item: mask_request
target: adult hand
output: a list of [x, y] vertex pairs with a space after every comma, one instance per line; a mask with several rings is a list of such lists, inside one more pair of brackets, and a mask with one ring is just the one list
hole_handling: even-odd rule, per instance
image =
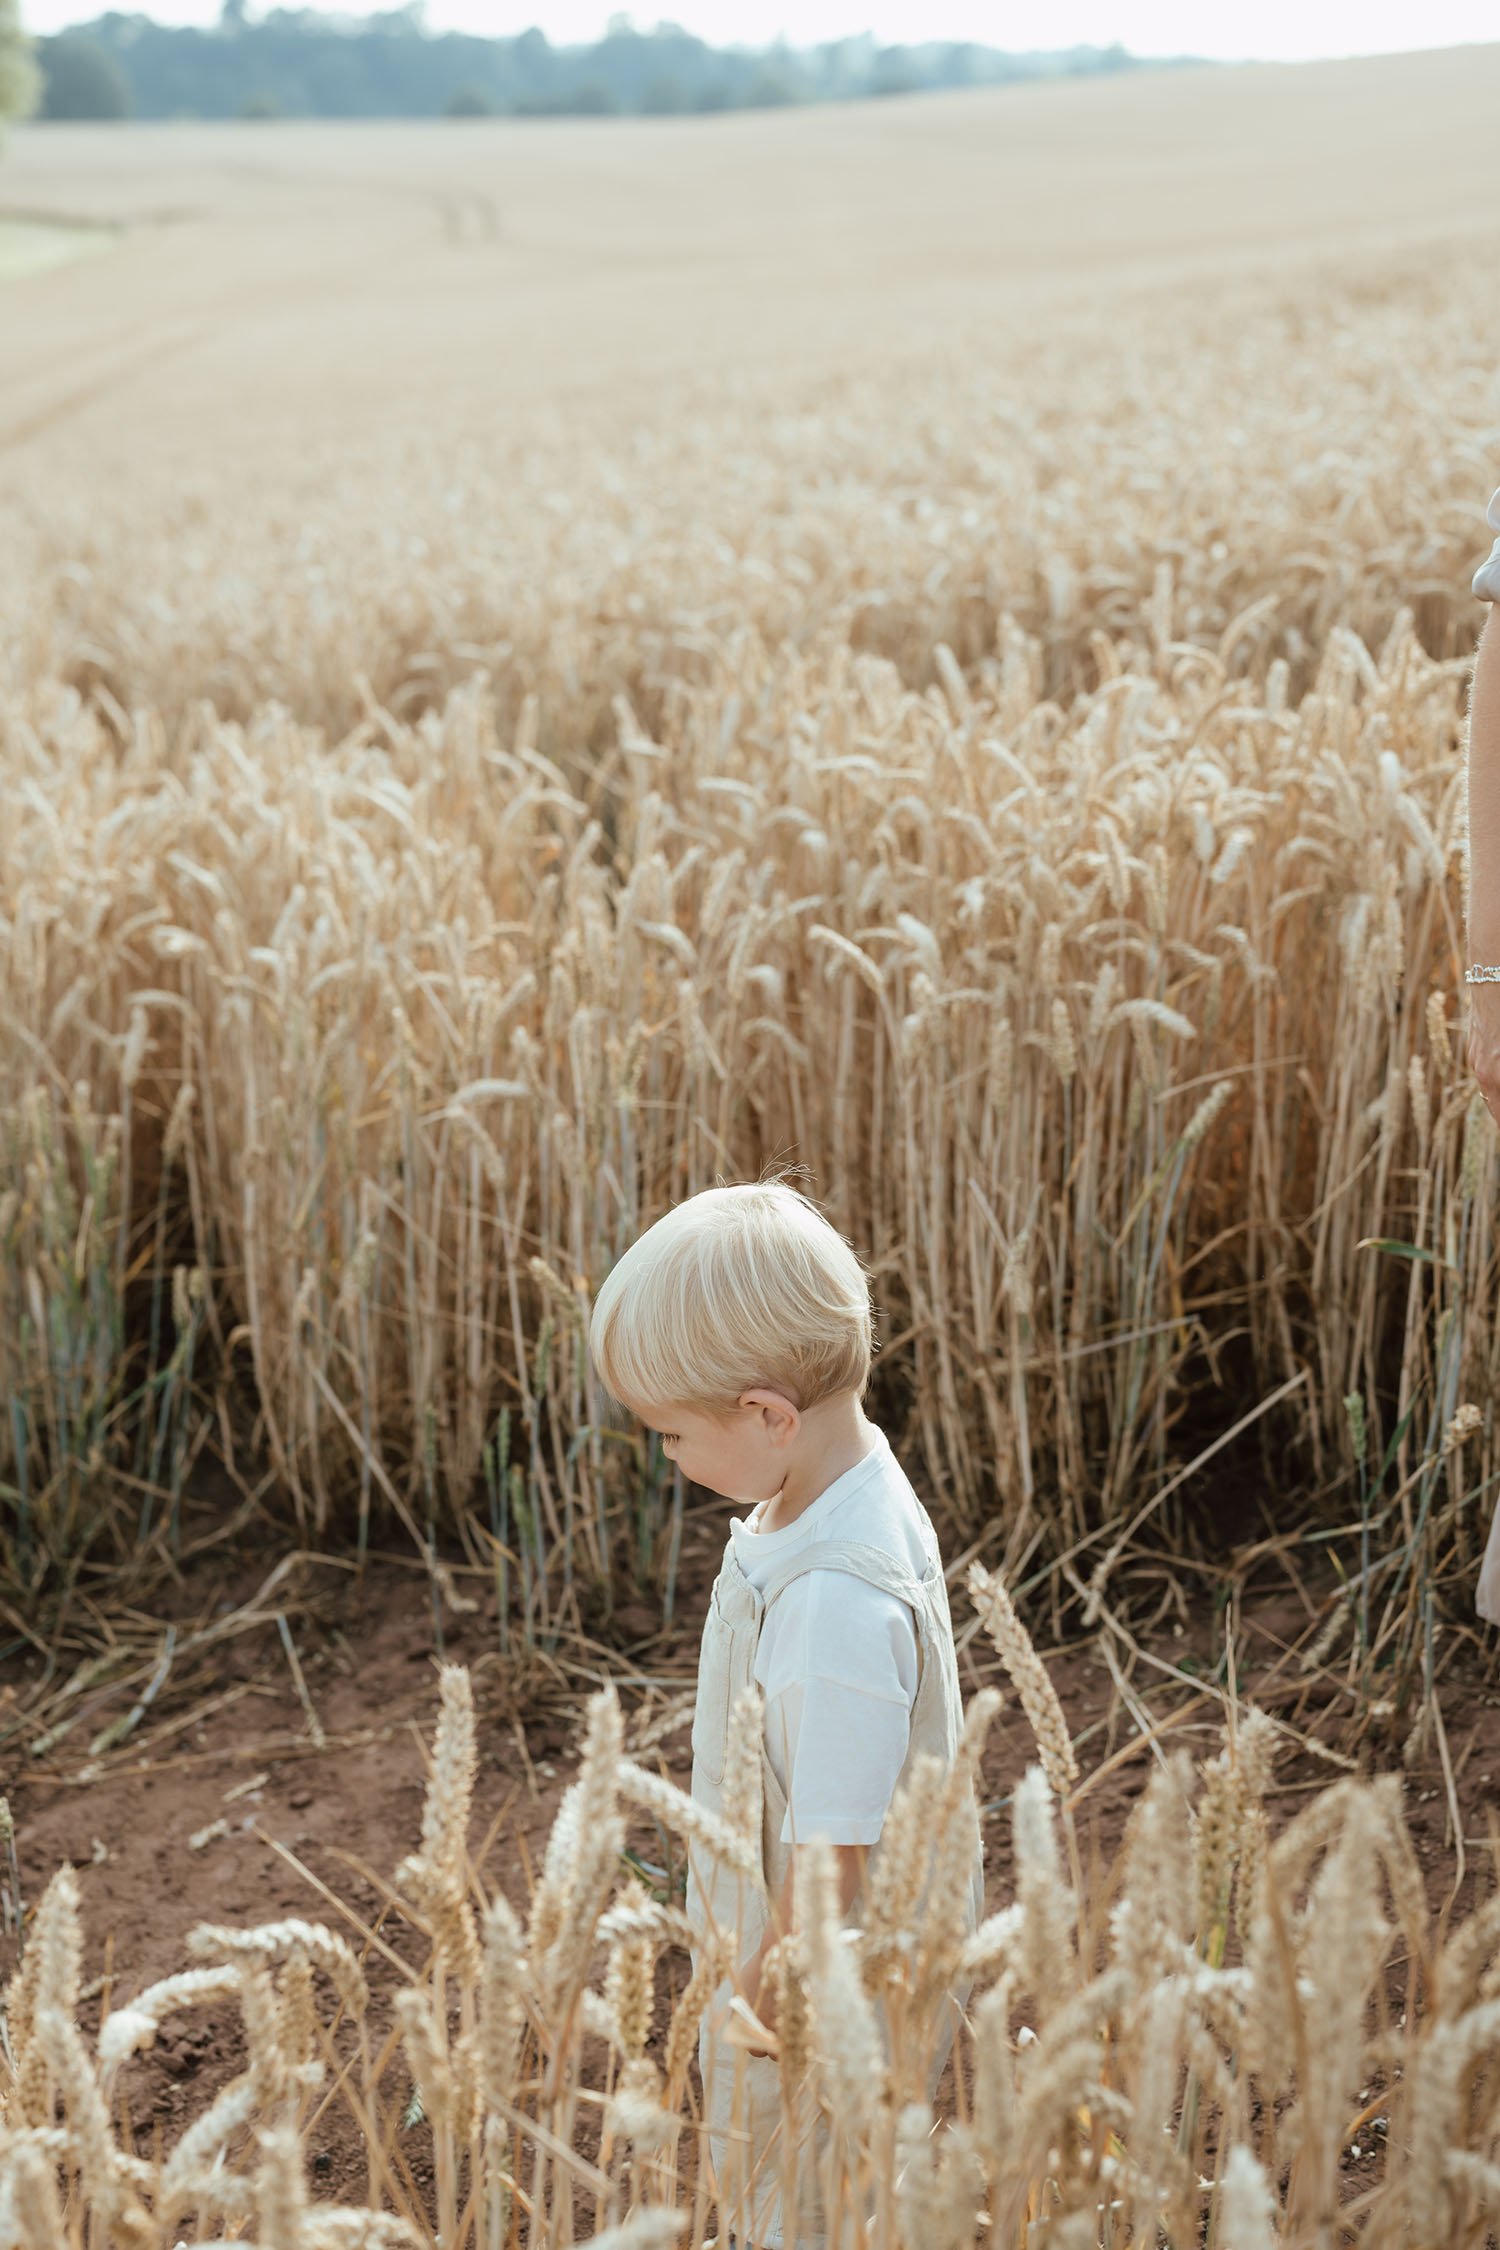
[[1500, 983], [1470, 986], [1470, 1018], [1467, 1045], [1467, 1062], [1493, 1118], [1500, 1124]]

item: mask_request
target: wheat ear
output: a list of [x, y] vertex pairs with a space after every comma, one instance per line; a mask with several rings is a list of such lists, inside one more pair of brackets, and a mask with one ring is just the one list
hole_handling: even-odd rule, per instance
[[480, 1978], [478, 1942], [468, 1896], [467, 1840], [477, 1762], [477, 1742], [470, 1675], [465, 1667], [447, 1663], [440, 1671], [440, 1707], [432, 1765], [424, 1803], [420, 1851], [402, 1862], [397, 1874], [429, 1918], [434, 1940], [462, 1989], [472, 1990]]
[[1064, 1803], [1078, 1776], [1078, 1767], [1062, 1706], [1048, 1674], [1001, 1581], [976, 1563], [970, 1566], [968, 1581], [971, 1596], [1013, 1682], [1034, 1735], [1050, 1787], [1059, 1804]]
[[825, 2077], [833, 2112], [845, 2128], [860, 2134], [870, 2129], [887, 2074], [874, 2009], [860, 1976], [854, 1954], [854, 1933], [845, 1929], [839, 1912], [836, 1871], [831, 1849], [822, 1837], [811, 1839], [799, 1855], [796, 1870], [796, 1920], [805, 1945], [819, 2064]]
[[1261, 2165], [1247, 2147], [1240, 2143], [1231, 2148], [1224, 2165], [1219, 2204], [1219, 2223], [1215, 2239], [1221, 2250], [1277, 2250], [1271, 2190]]
[[267, 1963], [283, 1959], [299, 1948], [313, 1966], [324, 1971], [353, 2015], [361, 2016], [368, 2008], [368, 1989], [358, 1962], [347, 1942], [325, 1926], [290, 1917], [278, 1922], [242, 1928], [200, 1923], [188, 1934], [187, 1949], [196, 1955], [219, 1954], [235, 1960]]

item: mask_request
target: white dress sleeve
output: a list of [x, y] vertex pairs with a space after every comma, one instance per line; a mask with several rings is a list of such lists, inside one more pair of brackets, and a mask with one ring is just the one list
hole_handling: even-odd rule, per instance
[[917, 1632], [912, 1610], [897, 1597], [843, 1571], [814, 1570], [792, 1583], [775, 1603], [762, 1634], [756, 1669], [764, 1693], [767, 1752], [789, 1800], [781, 1840], [795, 1844], [821, 1835], [832, 1843], [872, 1845], [879, 1838], [909, 1746], [911, 1712], [919, 1676]]
[[1490, 500], [1486, 522], [1497, 535], [1490, 557], [1477, 571], [1473, 580], [1473, 592], [1477, 598], [1488, 601], [1500, 601], [1500, 488]]

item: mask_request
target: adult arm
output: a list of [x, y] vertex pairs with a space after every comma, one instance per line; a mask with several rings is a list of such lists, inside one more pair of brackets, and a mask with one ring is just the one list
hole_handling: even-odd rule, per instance
[[[1478, 648], [1472, 689], [1468, 759], [1469, 892], [1468, 911], [1468, 962], [1500, 965], [1500, 621], [1492, 607]], [[1500, 982], [1469, 985], [1470, 1017], [1467, 1052], [1469, 1065], [1494, 1116], [1500, 1122]]]

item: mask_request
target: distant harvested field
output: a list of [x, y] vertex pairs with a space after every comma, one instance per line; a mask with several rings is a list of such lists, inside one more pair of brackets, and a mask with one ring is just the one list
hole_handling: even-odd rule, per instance
[[[1317, 262], [1492, 241], [1500, 46], [1342, 65], [1205, 71], [709, 120], [103, 128], [34, 126], [16, 134], [0, 175], [0, 207], [129, 223], [123, 252], [86, 277], [36, 281], [7, 304], [8, 343], [0, 363], [0, 446], [47, 409], [57, 417], [28, 442], [23, 482], [87, 439], [139, 480], [154, 470], [217, 470], [232, 442], [239, 471], [275, 470], [312, 443], [413, 434], [508, 435], [519, 411], [592, 405], [649, 415], [657, 385], [765, 383], [787, 397], [801, 379], [914, 364], [950, 342], [1000, 338], [1069, 299], [1099, 305], [1162, 283], [1200, 295], [1229, 276], [1286, 277]], [[87, 406], [58, 412], [85, 373], [98, 385]]]

